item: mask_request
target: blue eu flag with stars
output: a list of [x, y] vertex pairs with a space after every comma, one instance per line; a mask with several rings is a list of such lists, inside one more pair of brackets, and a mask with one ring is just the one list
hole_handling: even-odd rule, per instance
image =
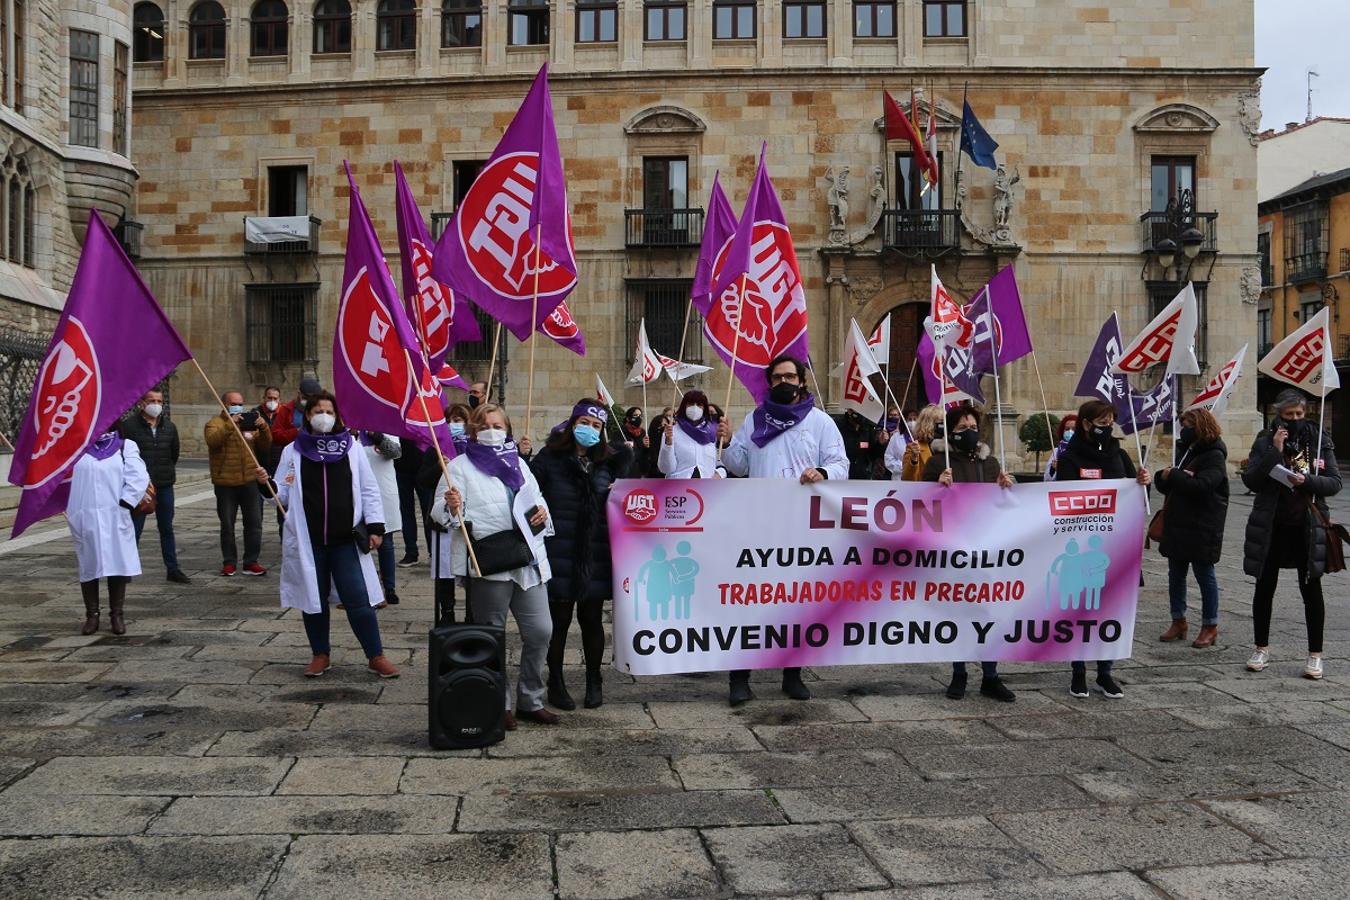
[[992, 138], [977, 119], [968, 102], [964, 103], [960, 149], [968, 155], [978, 165], [992, 169], [998, 168], [993, 152], [1000, 146]]

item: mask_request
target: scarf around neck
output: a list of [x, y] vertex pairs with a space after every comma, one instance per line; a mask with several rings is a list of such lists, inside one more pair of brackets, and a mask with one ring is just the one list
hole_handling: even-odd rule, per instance
[[791, 405], [783, 405], [767, 400], [753, 412], [752, 419], [754, 428], [751, 437], [756, 446], [762, 448], [804, 420], [814, 406], [814, 398], [809, 394], [804, 394], [802, 399]]
[[302, 429], [297, 435], [294, 441], [298, 451], [305, 459], [326, 464], [334, 462], [346, 456], [353, 442], [352, 434], [347, 430], [327, 435], [319, 435]]
[[97, 460], [104, 460], [109, 458], [120, 450], [124, 444], [121, 436], [113, 431], [99, 435], [86, 451], [89, 456]]
[[509, 440], [497, 449], [471, 440], [466, 444], [465, 452], [470, 462], [481, 472], [487, 476], [497, 478], [511, 491], [518, 492], [524, 484], [524, 475], [520, 468], [517, 444]]
[[677, 416], [676, 420], [681, 430], [689, 437], [700, 445], [707, 445], [715, 439], [716, 433], [716, 426], [710, 419], [706, 417], [697, 423], [692, 422], [683, 416]]

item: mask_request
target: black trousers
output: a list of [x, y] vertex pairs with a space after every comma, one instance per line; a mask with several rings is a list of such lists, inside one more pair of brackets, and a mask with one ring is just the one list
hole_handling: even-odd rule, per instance
[[256, 482], [238, 486], [214, 486], [218, 517], [220, 521], [220, 538], [223, 563], [231, 565], [239, 563], [235, 531], [235, 523], [238, 516], [242, 513], [244, 540], [244, 551], [242, 564], [246, 566], [258, 562], [262, 537], [262, 499]]
[[588, 673], [599, 673], [604, 661], [605, 639], [603, 624], [603, 600], [588, 599], [580, 601], [554, 601], [550, 603], [553, 628], [547, 659], [550, 674], [561, 672], [568, 633], [575, 612], [581, 631], [584, 660]]
[[1268, 646], [1274, 594], [1278, 583], [1281, 561], [1291, 556], [1299, 561], [1296, 568], [1300, 593], [1303, 600], [1309, 653], [1321, 653], [1323, 646], [1323, 634], [1325, 619], [1325, 607], [1320, 577], [1307, 577], [1307, 550], [1305, 533], [1300, 529], [1281, 528], [1277, 525], [1273, 530], [1271, 544], [1262, 574], [1256, 583], [1253, 601], [1254, 641], [1258, 647]]

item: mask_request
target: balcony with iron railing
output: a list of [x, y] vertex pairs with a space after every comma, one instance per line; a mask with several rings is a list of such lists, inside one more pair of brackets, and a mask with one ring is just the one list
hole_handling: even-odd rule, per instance
[[[1174, 212], [1167, 210], [1160, 211], [1152, 210], [1140, 215], [1142, 252], [1147, 253], [1157, 252], [1164, 241], [1170, 241], [1184, 245], [1189, 242], [1198, 247], [1196, 253], [1217, 253], [1217, 212], [1186, 212], [1179, 220], [1174, 220]], [[1184, 252], [1184, 246], [1173, 246], [1172, 253]]]
[[909, 255], [936, 256], [959, 249], [959, 210], [888, 209], [883, 212], [883, 247]]
[[700, 208], [674, 209], [645, 208], [643, 209], [625, 209], [625, 246], [629, 248], [687, 248], [700, 246], [704, 224], [704, 210]]
[[129, 258], [134, 259], [140, 258], [142, 248], [143, 224], [130, 219], [122, 218], [116, 224], [113, 229], [113, 234]]
[[1306, 244], [1303, 252], [1285, 257], [1285, 277], [1288, 282], [1299, 282], [1325, 278], [1327, 274], [1327, 252], [1322, 249], [1307, 249]]
[[286, 254], [317, 254], [319, 245], [319, 228], [321, 220], [313, 216], [288, 216], [284, 217], [245, 217], [245, 254], [271, 255]]

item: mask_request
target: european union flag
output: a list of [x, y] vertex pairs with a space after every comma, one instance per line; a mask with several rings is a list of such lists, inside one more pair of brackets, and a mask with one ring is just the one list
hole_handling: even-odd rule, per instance
[[994, 152], [999, 146], [978, 121], [968, 102], [964, 103], [960, 149], [968, 155], [978, 165], [992, 169], [997, 168]]

